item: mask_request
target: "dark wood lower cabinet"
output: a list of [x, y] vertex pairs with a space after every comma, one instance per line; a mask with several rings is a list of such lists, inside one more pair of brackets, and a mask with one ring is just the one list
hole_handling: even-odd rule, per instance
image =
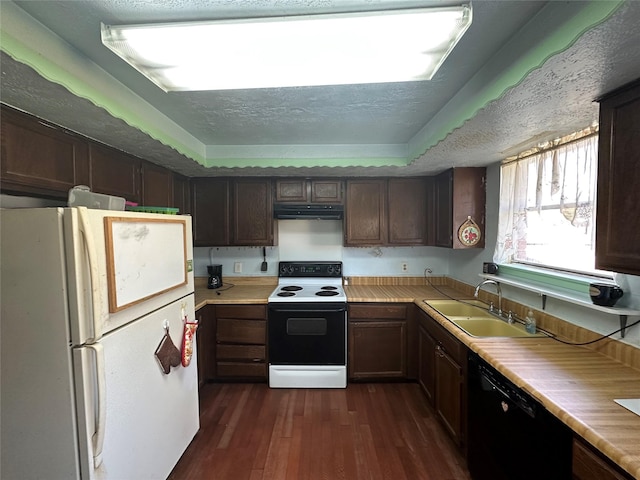
[[219, 380], [235, 380], [266, 381], [267, 377], [266, 350], [266, 307], [262, 305], [216, 305], [215, 367], [215, 378]]
[[600, 453], [596, 451], [583, 440], [574, 436], [573, 445], [573, 451], [572, 472], [573, 480], [630, 480], [634, 477], [623, 471]]
[[348, 335], [349, 347], [348, 364], [349, 378], [353, 380], [376, 379], [406, 379], [408, 374], [407, 363], [407, 325], [408, 305], [400, 304], [355, 304], [349, 306], [348, 323]]
[[436, 343], [432, 336], [428, 334], [424, 326], [418, 325], [418, 382], [429, 403], [432, 405], [436, 404], [434, 395], [435, 389], [435, 353]]
[[215, 376], [215, 307], [212, 305], [206, 305], [196, 311], [196, 317], [198, 321], [198, 328], [196, 334], [198, 379], [200, 389], [207, 382], [212, 380]]
[[440, 324], [421, 310], [418, 315], [418, 381], [428, 401], [433, 407], [438, 417], [445, 428], [458, 447], [464, 450], [466, 446], [467, 411], [466, 398], [467, 354], [467, 347], [444, 329]]

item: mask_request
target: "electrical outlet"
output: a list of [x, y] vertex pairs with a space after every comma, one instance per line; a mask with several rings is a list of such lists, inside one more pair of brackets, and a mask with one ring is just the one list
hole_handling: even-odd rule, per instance
[[402, 262], [401, 265], [401, 271], [403, 272], [407, 272], [408, 270], [408, 263], [406, 262]]
[[242, 263], [240, 262], [235, 262], [234, 265], [234, 273], [242, 273]]

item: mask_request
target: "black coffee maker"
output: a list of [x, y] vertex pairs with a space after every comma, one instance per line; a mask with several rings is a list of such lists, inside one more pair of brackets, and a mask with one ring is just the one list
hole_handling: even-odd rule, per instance
[[207, 265], [208, 275], [208, 282], [207, 287], [210, 289], [214, 289], [222, 287], [223, 283], [222, 276], [222, 265], [219, 264], [215, 265]]

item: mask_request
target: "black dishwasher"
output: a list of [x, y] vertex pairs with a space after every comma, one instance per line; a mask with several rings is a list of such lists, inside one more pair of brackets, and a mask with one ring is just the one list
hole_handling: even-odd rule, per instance
[[512, 383], [472, 351], [469, 355], [468, 374], [468, 467], [473, 480], [571, 480], [572, 431], [533, 398]]

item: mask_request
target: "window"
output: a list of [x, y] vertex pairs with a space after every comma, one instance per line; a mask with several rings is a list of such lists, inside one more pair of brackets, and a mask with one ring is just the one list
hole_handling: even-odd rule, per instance
[[597, 163], [597, 135], [592, 135], [506, 163], [501, 168], [501, 179], [498, 236], [494, 258], [497, 263], [525, 263], [590, 274], [605, 273], [595, 271], [595, 214]]

